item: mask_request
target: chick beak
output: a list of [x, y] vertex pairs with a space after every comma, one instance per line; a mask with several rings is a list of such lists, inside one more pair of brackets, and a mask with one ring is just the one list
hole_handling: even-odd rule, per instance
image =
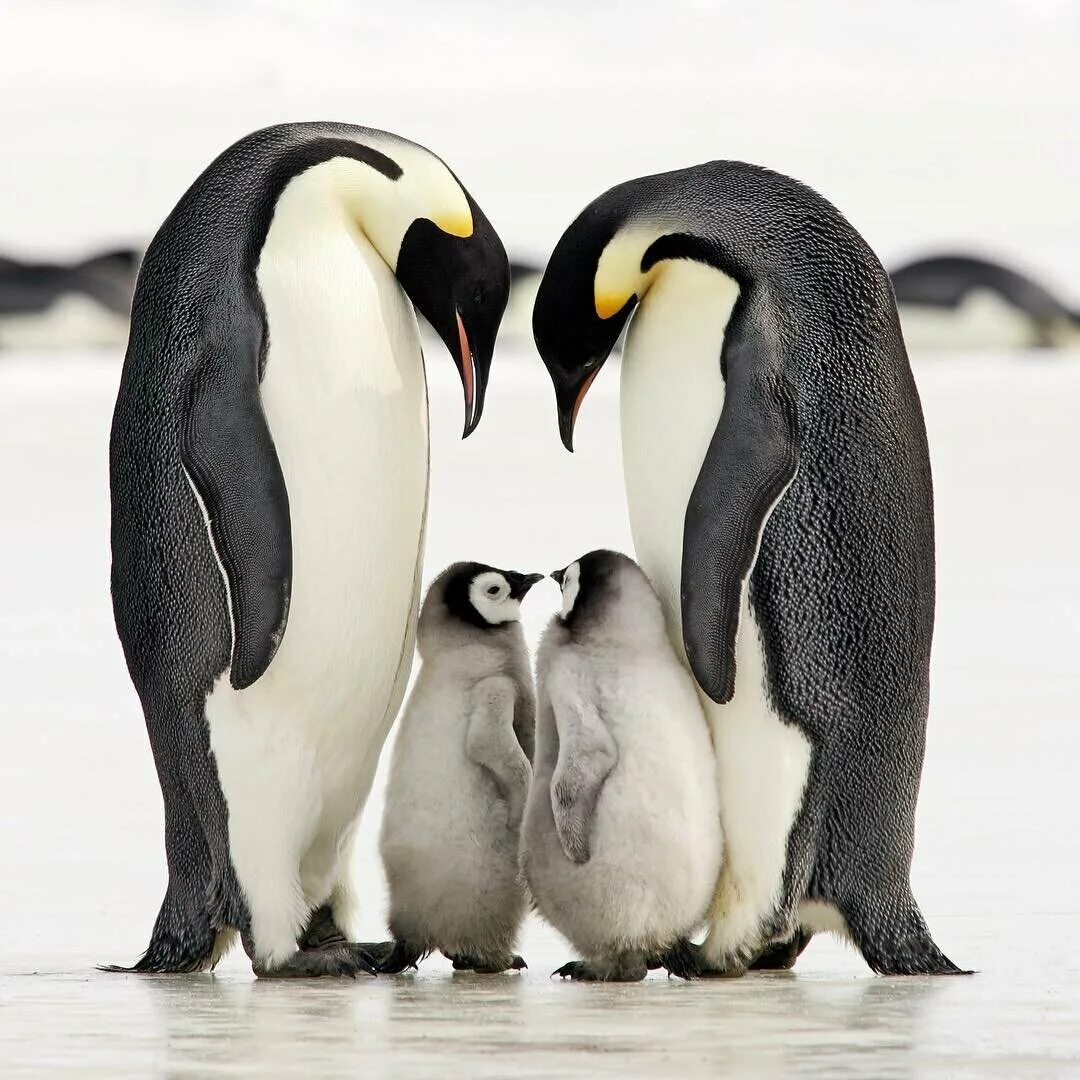
[[542, 580], [544, 575], [537, 573], [528, 574], [526, 575], [514, 573], [508, 576], [511, 587], [510, 595], [514, 599], [519, 601], [525, 597], [530, 590], [538, 581]]

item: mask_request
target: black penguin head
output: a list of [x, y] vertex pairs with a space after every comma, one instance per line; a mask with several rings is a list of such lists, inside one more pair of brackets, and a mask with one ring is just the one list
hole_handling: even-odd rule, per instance
[[735, 280], [741, 295], [755, 280], [789, 278], [809, 296], [828, 278], [861, 272], [873, 257], [831, 204], [799, 182], [766, 169], [736, 161], [714, 161], [697, 166], [627, 181], [598, 196], [568, 227], [554, 249], [537, 293], [533, 315], [534, 339], [555, 387], [562, 441], [571, 450], [575, 418], [587, 391], [636, 308], [671, 260], [688, 260], [706, 265]]
[[622, 215], [603, 204], [603, 198], [588, 207], [566, 231], [552, 252], [539, 287], [533, 309], [533, 332], [536, 344], [554, 385], [562, 440], [567, 450], [573, 451], [573, 427], [584, 396], [620, 337], [638, 298], [630, 294], [619, 302], [617, 297], [597, 296], [595, 286], [599, 261], [605, 248], [620, 226]]
[[481, 629], [490, 630], [518, 621], [520, 614], [520, 604], [533, 585], [544, 578], [542, 574], [523, 574], [518, 572], [502, 570], [477, 562], [457, 563], [444, 572], [443, 604], [451, 618]]
[[562, 609], [557, 618], [573, 638], [628, 643], [632, 641], [654, 647], [666, 639], [666, 629], [660, 601], [641, 567], [632, 558], [615, 551], [600, 549], [588, 553], [566, 567], [549, 575], [561, 586], [563, 597]]
[[454, 358], [462, 381], [465, 403], [464, 438], [474, 430], [481, 417], [496, 336], [510, 293], [510, 267], [502, 242], [476, 202], [463, 190], [472, 217], [448, 228], [424, 217], [415, 219], [404, 234], [395, 269], [396, 277], [416, 308], [434, 328]]
[[610, 550], [598, 549], [584, 555], [561, 570], [554, 571], [550, 575], [560, 586], [562, 593], [562, 608], [559, 618], [569, 628], [580, 627], [603, 615], [617, 599], [620, 587], [619, 579], [623, 569], [634, 564], [627, 556]]

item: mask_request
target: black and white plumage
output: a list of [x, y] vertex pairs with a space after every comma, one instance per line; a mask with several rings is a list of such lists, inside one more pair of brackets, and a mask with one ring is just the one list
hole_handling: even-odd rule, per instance
[[123, 345], [127, 337], [130, 306], [139, 260], [138, 253], [131, 249], [115, 249], [73, 263], [35, 262], [0, 256], [0, 348], [40, 349]]
[[953, 348], [1050, 348], [1080, 345], [1080, 315], [1026, 274], [996, 261], [962, 254], [945, 254], [920, 258], [893, 268], [890, 272], [906, 342], [910, 348], [946, 349]]
[[958, 970], [936, 947], [909, 887], [915, 810], [924, 751], [935, 584], [932, 484], [925, 430], [888, 277], [868, 245], [830, 203], [797, 181], [754, 165], [718, 161], [620, 184], [591, 203], [563, 234], [548, 265], [534, 311], [534, 336], [555, 385], [562, 437], [569, 448], [581, 399], [633, 312], [621, 368], [624, 471], [637, 558], [659, 592], [673, 639], [683, 644], [713, 728], [726, 858], [709, 934], [699, 954], [702, 969], [737, 974], [762, 955], [776, 956], [804, 930], [842, 929], [877, 972], [946, 973]]
[[540, 913], [569, 939], [585, 959], [560, 968], [559, 975], [602, 981], [632, 981], [644, 977], [648, 965], [661, 963], [700, 926], [714, 893], [722, 851], [714, 765], [708, 729], [693, 681], [670, 644], [660, 603], [640, 568], [624, 555], [602, 550], [589, 553], [555, 575], [563, 591], [563, 608], [546, 630], [537, 661], [538, 716], [534, 772], [522, 835], [521, 870]]
[[398, 724], [381, 831], [381, 851], [389, 888], [389, 924], [395, 945], [379, 970], [398, 972], [437, 948], [461, 968], [490, 973], [525, 966], [513, 952], [527, 902], [517, 869], [518, 836], [529, 784], [535, 720], [534, 690], [528, 653], [519, 620], [521, 600], [542, 575], [516, 573], [473, 562], [453, 564], [431, 585], [421, 611], [417, 636], [421, 667]]
[[349, 974], [372, 967], [372, 958], [355, 945], [351, 839], [411, 670], [428, 490], [427, 394], [414, 303], [445, 341], [462, 376], [468, 434], [479, 420], [493, 345], [508, 291], [507, 256], [488, 220], [448, 167], [429, 150], [387, 132], [319, 122], [266, 128], [239, 141], [216, 159], [181, 198], [146, 252], [134, 298], [131, 335], [111, 431], [112, 591], [117, 627], [145, 715], [165, 803], [169, 885], [140, 971], [192, 971], [210, 967], [238, 929], [260, 975]]

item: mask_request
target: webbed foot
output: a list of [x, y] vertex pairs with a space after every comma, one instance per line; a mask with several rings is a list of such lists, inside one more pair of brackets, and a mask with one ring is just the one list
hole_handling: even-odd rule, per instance
[[465, 954], [444, 954], [450, 959], [455, 971], [471, 971], [478, 974], [495, 974], [510, 970], [521, 970], [527, 968], [527, 964], [521, 956], [515, 954], [500, 958], [479, 958]]
[[764, 948], [750, 965], [749, 970], [779, 971], [791, 969], [812, 938], [812, 932], [800, 928], [791, 939], [774, 942]]
[[403, 940], [397, 940], [366, 947], [372, 950], [377, 959], [378, 970], [380, 974], [399, 974], [410, 968], [416, 969], [420, 961], [431, 951]]
[[645, 978], [648, 968], [644, 957], [636, 954], [631, 956], [622, 957], [610, 964], [596, 964], [585, 961], [570, 961], [552, 973], [552, 977], [568, 978], [575, 981], [616, 982], [636, 982]]
[[358, 974], [377, 975], [377, 969], [371, 958], [359, 944], [347, 943], [327, 945], [319, 948], [298, 950], [282, 963], [269, 968], [258, 960], [252, 960], [253, 969], [259, 978], [276, 979], [293, 978], [346, 977], [355, 978]]

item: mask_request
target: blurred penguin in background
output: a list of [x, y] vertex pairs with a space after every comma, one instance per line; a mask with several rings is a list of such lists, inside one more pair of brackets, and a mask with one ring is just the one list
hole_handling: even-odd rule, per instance
[[0, 255], [0, 348], [27, 350], [122, 346], [127, 339], [131, 301], [140, 257], [134, 249], [118, 249], [98, 254], [72, 264], [27, 262]]
[[1080, 315], [1035, 281], [1019, 271], [990, 260], [956, 253], [913, 260], [890, 271], [906, 345], [911, 349], [1080, 348]]

